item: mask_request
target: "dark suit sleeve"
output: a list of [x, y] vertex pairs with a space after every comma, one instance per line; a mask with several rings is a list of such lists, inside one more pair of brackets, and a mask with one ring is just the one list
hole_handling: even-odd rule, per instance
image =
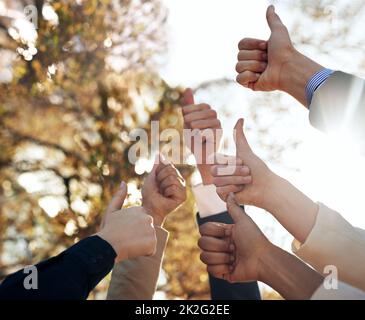
[[8, 276], [0, 285], [0, 299], [86, 299], [91, 291], [112, 269], [116, 255], [114, 250], [109, 243], [98, 236], [91, 236], [79, 242], [66, 250], [59, 255], [41, 262], [35, 266], [37, 271], [37, 288], [26, 289], [24, 285], [24, 281], [30, 274], [24, 272], [24, 269]]
[[[261, 299], [259, 290], [257, 282], [234, 283], [230, 283], [222, 279], [215, 278], [209, 274], [209, 280], [212, 300], [259, 300]], [[197, 220], [199, 226], [207, 222], [219, 222], [228, 224], [232, 224], [234, 222], [227, 211], [207, 217], [201, 218], [200, 217], [198, 212], [197, 216]]]

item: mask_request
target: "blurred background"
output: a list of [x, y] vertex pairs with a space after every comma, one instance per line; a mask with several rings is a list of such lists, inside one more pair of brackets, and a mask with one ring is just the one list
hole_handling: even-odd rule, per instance
[[[339, 211], [354, 225], [365, 228], [363, 193], [365, 177], [364, 160], [356, 152], [349, 141], [339, 141], [323, 135], [309, 126], [307, 110], [286, 94], [277, 92], [267, 93], [252, 92], [234, 83], [238, 40], [244, 37], [268, 38], [269, 32], [265, 18], [266, 7], [272, 3], [288, 28], [296, 48], [328, 68], [338, 69], [363, 76], [365, 71], [365, 3], [361, 0], [236, 1], [232, 0], [137, 0], [84, 0], [0, 0], [0, 281], [8, 274], [60, 252], [80, 239], [96, 232], [106, 205], [122, 179], [128, 181], [129, 193], [128, 204], [140, 203], [139, 189], [153, 157], [142, 159], [134, 166], [128, 162], [127, 155], [131, 144], [128, 134], [133, 128], [150, 129], [150, 120], [160, 120], [160, 129], [182, 127], [179, 101], [182, 90], [188, 86], [194, 89], [197, 102], [208, 102], [217, 110], [225, 131], [225, 141], [232, 141], [232, 128], [237, 118], [245, 117], [248, 138], [255, 151], [278, 173], [288, 179], [311, 197]], [[199, 260], [198, 237], [195, 221], [196, 207], [190, 188], [189, 197], [185, 204], [169, 217], [166, 227], [170, 232], [170, 238], [156, 295], [156, 299], [209, 299], [208, 276]], [[290, 251], [291, 237], [269, 214], [248, 206], [247, 211], [272, 241]], [[186, 164], [178, 167], [190, 185], [199, 181], [189, 157]], [[104, 299], [111, 276], [107, 276], [91, 294], [90, 299]], [[279, 299], [279, 295], [266, 286], [260, 285], [264, 299]], [[29, 9], [36, 8], [35, 18]], [[235, 152], [228, 146], [227, 152]]]

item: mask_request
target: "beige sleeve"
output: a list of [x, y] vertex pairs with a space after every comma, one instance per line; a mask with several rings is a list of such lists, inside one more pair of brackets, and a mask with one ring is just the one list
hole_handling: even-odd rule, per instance
[[163, 257], [168, 238], [168, 232], [162, 228], [156, 227], [157, 242], [157, 246], [155, 255], [147, 257], [140, 257], [130, 260], [123, 261], [115, 264], [112, 274], [111, 282], [108, 290], [107, 297], [108, 300], [151, 300], [155, 292], [160, 271]]
[[294, 253], [303, 260], [313, 266], [317, 271], [325, 276], [325, 267], [331, 265], [336, 266], [339, 280], [347, 283], [362, 290], [365, 290], [365, 230], [354, 227], [349, 223], [338, 213], [319, 203], [319, 209], [315, 224], [304, 244], [300, 244], [297, 240], [294, 240], [292, 247]]
[[325, 287], [323, 282], [320, 287], [315, 291], [310, 300], [365, 300], [365, 292], [358, 289], [343, 282], [339, 281], [337, 287], [338, 288], [333, 288], [329, 289]]
[[344, 138], [361, 152], [365, 154], [365, 83], [364, 79], [339, 71], [335, 71], [315, 92], [310, 107], [309, 120], [314, 127], [324, 132]]

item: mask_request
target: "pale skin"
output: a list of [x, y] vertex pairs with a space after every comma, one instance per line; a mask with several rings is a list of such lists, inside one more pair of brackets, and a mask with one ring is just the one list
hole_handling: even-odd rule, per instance
[[[211, 167], [214, 163], [213, 158], [214, 155], [216, 161], [219, 160], [219, 163], [226, 164], [234, 164], [242, 166], [241, 174], [237, 179], [240, 183], [240, 185], [228, 186], [225, 190], [226, 193], [233, 192], [237, 192], [242, 190], [244, 184], [250, 183], [251, 181], [250, 171], [248, 167], [243, 165], [243, 161], [234, 157], [218, 154], [222, 136], [222, 129], [220, 120], [218, 119], [217, 112], [209, 105], [204, 103], [198, 104], [195, 103], [193, 93], [191, 89], [186, 89], [183, 95], [182, 104], [182, 111], [184, 122], [184, 128], [186, 129], [204, 131], [202, 130], [211, 129], [214, 133], [207, 139], [202, 139], [201, 135], [194, 135], [188, 143], [186, 143], [188, 147], [195, 157], [197, 165], [199, 171], [204, 185], [208, 185], [213, 183], [213, 177], [211, 173]], [[197, 145], [198, 150], [194, 150]]]
[[[222, 199], [227, 202], [227, 208], [235, 222], [234, 226], [214, 223], [208, 223], [200, 227], [202, 237], [198, 242], [203, 251], [201, 257], [202, 261], [207, 264], [208, 271], [215, 276], [232, 282], [254, 280], [263, 281], [275, 289], [286, 299], [309, 299], [324, 279], [319, 274], [293, 256], [270, 243], [255, 224], [236, 203], [253, 205], [263, 208], [272, 213], [283, 226], [299, 241], [304, 242], [312, 229], [317, 215], [318, 207], [315, 203], [287, 181], [273, 173], [266, 165], [251, 149], [243, 133], [243, 118], [236, 123], [236, 165], [218, 164], [211, 167], [212, 181], [217, 186], [217, 192]], [[270, 6], [267, 11], [267, 19], [271, 32], [269, 40], [252, 39], [246, 38], [240, 41], [237, 67], [237, 82], [250, 89], [264, 91], [282, 90], [290, 94], [306, 107], [308, 105], [305, 94], [305, 87], [309, 79], [323, 67], [297, 51], [292, 44], [287, 30], [276, 13], [274, 7]], [[238, 177], [247, 175], [244, 166], [250, 167], [251, 184], [240, 183]], [[242, 189], [233, 195], [229, 190], [241, 185]], [[231, 174], [222, 174], [225, 168]]]
[[[250, 169], [252, 180], [250, 184], [244, 185], [241, 191], [235, 193], [235, 197], [240, 204], [247, 204], [262, 208], [269, 212], [300, 242], [304, 243], [313, 227], [315, 223], [318, 210], [318, 205], [287, 181], [271, 171], [265, 163], [253, 152], [248, 143], [244, 134], [243, 127], [243, 119], [239, 119], [235, 127], [236, 157], [242, 160]], [[224, 185], [222, 185], [222, 169], [225, 165], [220, 164], [212, 166], [211, 171], [213, 178], [213, 183], [217, 184], [218, 179], [220, 184], [217, 188], [218, 194], [225, 202], [227, 195], [222, 188], [237, 185], [237, 176], [241, 175], [240, 166], [237, 167], [233, 174], [225, 175]]]
[[[225, 201], [229, 192], [235, 192], [238, 201], [242, 204], [251, 204], [262, 208], [272, 213], [279, 221], [300, 243], [305, 241], [313, 227], [317, 216], [318, 206], [310, 199], [287, 181], [273, 173], [260, 158], [256, 156], [249, 146], [241, 129], [242, 133], [238, 141], [236, 165], [220, 163], [216, 165], [198, 165], [204, 184], [216, 184], [218, 195]], [[287, 30], [271, 5], [267, 11], [267, 20], [271, 31], [271, 35], [268, 41], [256, 39], [242, 39], [239, 44], [238, 62], [236, 68], [239, 73], [236, 80], [241, 84], [254, 90], [270, 91], [275, 90], [284, 90], [306, 106], [305, 87], [307, 82], [314, 73], [320, 70], [321, 66], [296, 51], [292, 44]], [[184, 94], [186, 105], [191, 106], [194, 102], [192, 94]], [[227, 168], [226, 172], [235, 172], [228, 175], [222, 174], [222, 168]], [[237, 128], [243, 127], [243, 120], [240, 120]], [[188, 113], [184, 111], [183, 106], [184, 119]], [[187, 128], [190, 122], [186, 121]], [[189, 113], [194, 108], [190, 108]]]
[[[183, 95], [182, 104], [182, 111], [184, 122], [184, 129], [196, 130], [203, 130], [207, 128], [214, 130], [214, 139], [210, 140], [202, 139], [201, 135], [194, 136], [189, 142], [190, 151], [194, 154], [198, 169], [201, 175], [203, 184], [207, 185], [212, 183], [212, 177], [210, 173], [210, 166], [207, 162], [207, 160], [210, 155], [206, 150], [213, 150], [213, 153], [217, 152], [219, 148], [221, 137], [216, 129], [221, 130], [221, 124], [217, 116], [216, 111], [211, 108], [210, 105], [204, 103], [198, 104], [195, 103], [193, 93], [191, 89], [186, 89]], [[195, 150], [194, 146], [198, 146], [202, 152], [199, 154], [197, 150]]]
[[109, 243], [113, 248], [117, 255], [115, 261], [119, 262], [127, 259], [131, 259], [140, 256], [146, 256], [155, 254], [157, 240], [155, 230], [153, 224], [153, 218], [147, 214], [145, 210], [141, 207], [133, 207], [122, 209], [123, 204], [127, 194], [127, 186], [123, 181], [120, 187], [112, 199], [106, 211], [100, 231], [95, 235], [97, 235]]
[[[238, 201], [242, 204], [251, 204], [262, 208], [272, 213], [287, 230], [299, 241], [304, 242], [312, 229], [316, 219], [318, 207], [314, 202], [288, 182], [272, 172], [266, 165], [250, 148], [242, 131], [243, 119], [236, 124], [238, 131], [236, 160], [226, 164], [221, 162], [211, 166], [198, 166], [203, 178], [203, 183], [212, 183], [216, 185], [218, 195], [225, 201], [229, 192], [235, 192]], [[305, 87], [311, 76], [323, 67], [298, 52], [292, 44], [287, 30], [276, 13], [273, 6], [269, 6], [266, 14], [271, 33], [269, 40], [265, 40], [245, 38], [239, 42], [238, 62], [236, 66], [238, 83], [253, 90], [260, 90], [264, 91], [279, 90], [286, 91], [306, 106]], [[191, 98], [185, 100], [192, 104], [195, 101]], [[223, 175], [222, 171], [231, 173]], [[207, 173], [210, 167], [211, 173]]]
[[308, 103], [305, 96], [305, 87], [310, 78], [323, 67], [319, 64], [305, 56], [296, 50], [292, 43], [287, 29], [279, 17], [275, 12], [275, 8], [272, 5], [268, 7], [266, 15], [271, 34], [268, 40], [245, 38], [240, 41], [238, 45], [239, 52], [237, 58], [236, 70], [238, 74], [236, 79], [238, 83], [247, 88], [257, 91], [269, 91], [278, 90], [285, 91], [296, 99], [302, 104], [307, 107]]
[[184, 180], [174, 166], [170, 163], [160, 158], [146, 179], [142, 190], [143, 200], [143, 206], [138, 206], [126, 208], [122, 208], [125, 199], [127, 195], [127, 187], [124, 181], [122, 182], [119, 189], [112, 199], [106, 211], [100, 230], [97, 234], [111, 245], [117, 254], [116, 262], [134, 258], [140, 256], [149, 256], [155, 253], [157, 240], [154, 226], [163, 226], [166, 216], [173, 211], [186, 200], [186, 190]]
[[201, 257], [202, 262], [207, 265], [207, 271], [215, 277], [224, 279], [231, 282], [261, 281], [267, 284], [276, 290], [286, 299], [309, 299], [320, 285], [323, 281], [323, 277], [304, 263], [292, 255], [272, 244], [268, 240], [254, 222], [236, 202], [234, 194], [230, 193], [227, 198], [227, 209], [235, 224], [231, 225], [209, 222], [200, 227], [201, 237], [198, 244], [202, 250]]
[[[244, 38], [239, 43], [238, 61], [236, 68], [238, 73], [237, 82], [250, 89], [264, 91], [281, 90], [287, 92], [304, 105], [308, 105], [305, 95], [305, 86], [310, 78], [323, 67], [300, 53], [293, 46], [287, 29], [277, 14], [273, 6], [269, 6], [266, 13], [267, 22], [272, 32], [268, 40]], [[315, 223], [318, 209], [318, 205], [287, 181], [273, 173], [266, 165], [251, 149], [243, 133], [243, 119], [237, 121], [236, 130], [236, 156], [251, 169], [252, 183], [245, 186], [243, 190], [235, 193], [239, 203], [255, 205], [268, 211], [298, 240], [303, 243], [307, 238]], [[227, 195], [222, 188], [231, 188], [237, 184], [237, 176], [241, 175], [239, 165], [232, 175], [225, 176], [224, 184], [222, 184], [222, 176], [217, 171], [225, 165], [217, 165], [212, 167], [213, 183], [217, 184], [217, 192], [224, 201]]]
[[180, 206], [186, 199], [186, 192], [185, 181], [176, 168], [162, 156], [160, 155], [155, 164], [152, 170], [145, 180], [142, 189], [142, 202], [143, 207], [153, 218], [155, 226], [162, 226], [168, 214], [170, 213]]

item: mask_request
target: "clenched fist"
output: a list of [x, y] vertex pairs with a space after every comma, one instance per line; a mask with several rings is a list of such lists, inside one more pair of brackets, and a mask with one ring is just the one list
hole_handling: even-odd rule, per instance
[[287, 28], [282, 22], [280, 18], [275, 12], [275, 8], [272, 5], [268, 7], [266, 14], [267, 22], [271, 31], [270, 37], [267, 41], [259, 39], [245, 38], [240, 41], [238, 45], [239, 50], [238, 57], [238, 61], [236, 65], [236, 70], [238, 74], [236, 79], [239, 84], [256, 91], [266, 91], [281, 90], [287, 92], [304, 105], [308, 104], [305, 95], [305, 87], [309, 79], [318, 71], [323, 67], [302, 54], [295, 49], [291, 41]]
[[260, 265], [261, 257], [265, 256], [272, 248], [271, 244], [253, 221], [236, 202], [232, 193], [230, 193], [227, 199], [227, 208], [229, 213], [234, 221], [234, 225], [220, 224], [209, 222], [200, 227], [200, 231], [201, 237], [198, 244], [202, 250], [201, 259], [207, 266], [207, 271], [215, 277], [224, 279], [231, 282], [242, 282], [260, 279]]
[[283, 66], [291, 60], [295, 51], [290, 39], [288, 31], [284, 24], [282, 23], [273, 6], [269, 6], [266, 15], [267, 21], [271, 31], [271, 35], [268, 41], [256, 39], [246, 38], [242, 39], [239, 43], [238, 62], [235, 69], [239, 73], [237, 77], [237, 82], [244, 86], [248, 87], [254, 90], [269, 91], [281, 89], [281, 73]]
[[227, 209], [234, 222], [234, 225], [222, 224], [208, 222], [200, 227], [201, 237], [198, 244], [202, 250], [201, 257], [202, 262], [207, 265], [207, 271], [216, 278], [221, 278], [231, 282], [243, 282], [257, 280], [265, 283], [276, 290], [286, 299], [309, 299], [323, 282], [323, 277], [318, 273], [294, 256], [274, 245], [268, 240], [255, 223], [236, 202], [234, 196], [231, 192], [227, 199]]
[[155, 165], [152, 170], [145, 180], [142, 189], [142, 198], [143, 206], [148, 213], [154, 218], [155, 225], [162, 225], [167, 215], [183, 203], [186, 199], [186, 191], [185, 182], [183, 178], [175, 167], [161, 156]]
[[116, 262], [134, 258], [140, 256], [146, 256], [155, 254], [157, 240], [155, 230], [153, 224], [153, 218], [147, 214], [145, 210], [141, 207], [132, 207], [124, 209], [121, 209], [122, 206], [127, 194], [127, 186], [123, 181], [120, 188], [111, 201], [107, 209], [102, 225], [101, 229], [97, 234], [111, 245], [117, 254]]

